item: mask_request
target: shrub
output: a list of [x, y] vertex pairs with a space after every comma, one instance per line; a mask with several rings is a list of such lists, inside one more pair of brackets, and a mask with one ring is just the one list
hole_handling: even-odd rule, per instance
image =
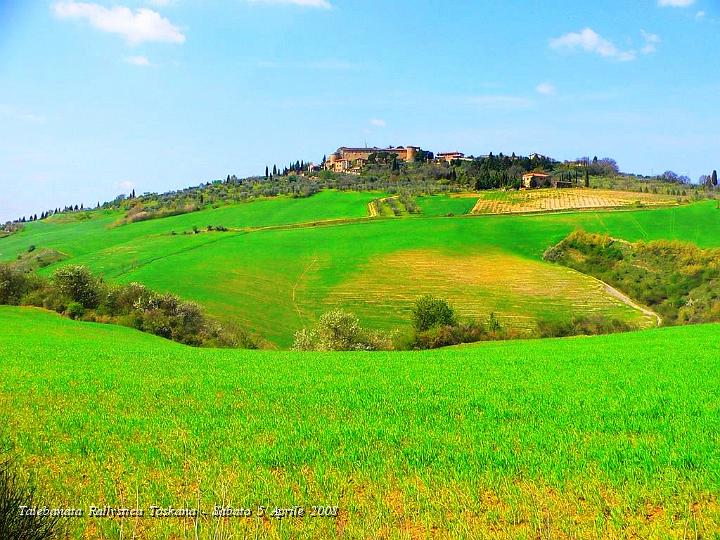
[[113, 286], [109, 289], [103, 307], [112, 315], [128, 315], [139, 305], [144, 303], [154, 294], [143, 285], [138, 283], [133, 282], [126, 285]]
[[565, 337], [581, 335], [599, 335], [632, 331], [634, 327], [627, 323], [618, 319], [605, 317], [600, 315], [588, 316], [590, 317], [580, 316], [574, 317], [570, 320], [563, 321], [542, 319], [537, 322], [537, 329], [539, 336], [544, 338], [551, 337]]
[[487, 325], [474, 321], [459, 323], [452, 325], [445, 325], [435, 326], [425, 331], [416, 333], [412, 348], [417, 349], [432, 349], [466, 343], [472, 343], [481, 341], [498, 340], [507, 339], [509, 336], [500, 325], [493, 313]]
[[361, 328], [358, 317], [339, 308], [323, 314], [317, 324], [311, 329], [302, 329], [295, 334], [293, 349], [300, 351], [330, 351], [385, 350], [390, 348], [390, 338], [379, 333], [372, 332]]
[[91, 309], [96, 308], [100, 301], [100, 284], [92, 275], [87, 268], [80, 266], [67, 266], [56, 271], [53, 276], [53, 280], [59, 292], [71, 300], [80, 303], [83, 307]]
[[431, 295], [426, 295], [417, 299], [412, 310], [413, 318], [413, 326], [417, 332], [423, 332], [435, 327], [442, 326], [455, 326], [456, 322], [455, 312], [448, 302], [444, 300], [435, 298]]
[[25, 506], [29, 507], [38, 506], [35, 500], [35, 489], [26, 483], [21, 481], [8, 460], [3, 460], [0, 464], [0, 539], [42, 540], [59, 537], [60, 517], [56, 516], [20, 515], [20, 507]]
[[74, 320], [82, 317], [85, 313], [85, 309], [81, 303], [77, 302], [72, 302], [68, 304], [68, 305], [65, 311], [65, 315]]
[[7, 264], [0, 264], [0, 304], [17, 305], [19, 304], [23, 296], [31, 290], [33, 286], [33, 277]]
[[549, 259], [594, 276], [610, 284], [641, 303], [649, 306], [661, 315], [665, 324], [717, 321], [714, 305], [720, 281], [720, 249], [701, 249], [694, 245], [673, 241], [638, 242], [633, 244], [614, 240], [606, 236], [575, 232], [546, 253]]
[[[33, 274], [23, 272], [11, 265], [0, 265], [0, 304], [20, 304], [41, 307], [61, 313], [70, 318], [107, 323], [116, 323], [189, 345], [198, 346], [258, 348], [253, 339], [241, 330], [232, 333], [206, 317], [198, 304], [183, 301], [172, 294], [158, 294], [137, 283], [108, 286], [104, 285], [82, 266], [73, 266], [62, 268], [55, 272], [51, 281]], [[368, 332], [365, 336], [369, 347], [376, 347]]]
[[168, 339], [172, 339], [172, 329], [169, 317], [160, 309], [149, 309], [143, 311], [137, 315], [135, 327], [140, 330], [146, 332]]

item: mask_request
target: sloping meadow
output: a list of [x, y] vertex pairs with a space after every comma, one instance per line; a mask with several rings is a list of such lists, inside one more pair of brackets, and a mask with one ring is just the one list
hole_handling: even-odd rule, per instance
[[[0, 260], [14, 259], [35, 245], [37, 250], [53, 249], [66, 258], [39, 271], [48, 274], [64, 264], [82, 264], [108, 281], [121, 283], [140, 282], [157, 291], [177, 294], [183, 299], [197, 302], [224, 325], [236, 325], [250, 332], [261, 345], [288, 348], [296, 330], [311, 325], [324, 312], [339, 306], [357, 312], [365, 326], [389, 332], [409, 327], [409, 306], [417, 296], [428, 293], [449, 299], [464, 319], [482, 319], [494, 313], [503, 324], [522, 333], [531, 331], [540, 319], [564, 319], [576, 314], [618, 318], [641, 328], [649, 323], [645, 314], [618, 301], [598, 284], [576, 272], [559, 269], [542, 261], [542, 252], [579, 228], [629, 240], [684, 239], [706, 247], [720, 244], [720, 214], [712, 202], [649, 210], [528, 216], [440, 217], [468, 207], [465, 200], [444, 196], [418, 198], [418, 206], [427, 213], [414, 217], [367, 220], [367, 204], [379, 194], [324, 192], [305, 199], [264, 200], [116, 227], [117, 215], [107, 211], [89, 212], [87, 218], [63, 223], [52, 221], [31, 223], [21, 232], [0, 240]], [[316, 224], [324, 219], [355, 219], [359, 222]], [[269, 225], [281, 225], [283, 229], [261, 229]]]

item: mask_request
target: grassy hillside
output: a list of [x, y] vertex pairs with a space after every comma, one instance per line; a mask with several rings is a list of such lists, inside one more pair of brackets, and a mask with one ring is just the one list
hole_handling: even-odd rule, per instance
[[12, 258], [32, 245], [55, 249], [69, 255], [63, 263], [82, 263], [109, 279], [123, 282], [140, 281], [157, 290], [172, 292], [205, 305], [210, 312], [226, 322], [237, 321], [280, 347], [290, 345], [294, 331], [310, 323], [321, 313], [339, 304], [357, 312], [367, 326], [389, 330], [407, 325], [410, 303], [420, 294], [432, 292], [452, 300], [462, 315], [484, 318], [494, 311], [503, 323], [526, 331], [539, 318], [566, 318], [575, 313], [596, 312], [641, 324], [651, 324], [651, 319], [628, 307], [606, 292], [600, 284], [575, 272], [542, 262], [542, 253], [578, 227], [630, 240], [667, 238], [689, 240], [703, 247], [720, 245], [720, 213], [713, 202], [651, 210], [526, 216], [436, 217], [465, 210], [473, 201], [442, 196], [418, 200], [425, 214], [418, 217], [373, 220], [332, 226], [300, 226], [282, 229], [181, 234], [194, 226], [256, 227], [367, 215], [367, 203], [378, 194], [325, 192], [307, 199], [282, 199], [262, 201], [112, 228], [118, 215], [90, 213], [91, 219], [69, 223], [32, 223], [22, 233], [0, 240], [0, 259]]
[[47, 220], [27, 224], [22, 232], [4, 239], [0, 247], [0, 260], [12, 259], [32, 244], [68, 252], [74, 256], [96, 252], [106, 247], [123, 245], [143, 237], [168, 234], [174, 231], [179, 234], [192, 231], [194, 225], [204, 230], [208, 225], [238, 228], [272, 226], [315, 221], [345, 218], [359, 218], [367, 215], [367, 204], [378, 197], [378, 193], [336, 192], [326, 191], [309, 198], [296, 199], [285, 197], [269, 198], [176, 216], [119, 226], [113, 226], [120, 221], [124, 214], [119, 211], [104, 210], [56, 216]]
[[[421, 538], [430, 535], [465, 537], [622, 537], [709, 536], [720, 527], [720, 513], [715, 496], [720, 488], [720, 379], [718, 326], [684, 327], [602, 337], [484, 344], [476, 347], [420, 353], [310, 354], [192, 349], [123, 328], [74, 322], [40, 311], [1, 307], [0, 405], [4, 435], [14, 442], [22, 468], [36, 475], [50, 504], [198, 506], [211, 510], [214, 503], [238, 506], [338, 505], [339, 519], [203, 521], [201, 538], [216, 530], [280, 538], [360, 537]], [[192, 522], [147, 519], [122, 523], [124, 537], [155, 538], [191, 534]], [[70, 525], [92, 537], [118, 537], [118, 522], [79, 520]]]

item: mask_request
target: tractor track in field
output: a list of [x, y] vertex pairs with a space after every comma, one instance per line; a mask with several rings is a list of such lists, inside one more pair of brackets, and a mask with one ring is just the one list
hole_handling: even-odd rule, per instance
[[300, 310], [299, 306], [296, 300], [296, 294], [297, 288], [307, 274], [318, 262], [318, 258], [317, 254], [313, 254], [313, 258], [305, 267], [295, 282], [292, 287], [292, 298], [293, 306], [298, 315], [300, 321], [303, 322], [303, 317]]
[[111, 277], [118, 277], [136, 270], [153, 263], [162, 260], [178, 255], [190, 252], [221, 241], [234, 237], [235, 235], [231, 236], [228, 236], [207, 241], [200, 244], [169, 253], [168, 254], [148, 259], [138, 264], [134, 265], [130, 268], [111, 275]]

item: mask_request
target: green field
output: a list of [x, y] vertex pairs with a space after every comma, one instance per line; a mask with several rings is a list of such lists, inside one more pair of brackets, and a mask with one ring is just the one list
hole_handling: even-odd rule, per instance
[[[226, 323], [239, 323], [269, 346], [289, 347], [294, 331], [313, 322], [323, 312], [339, 305], [356, 312], [368, 327], [386, 330], [407, 328], [411, 303], [420, 294], [433, 293], [449, 299], [463, 316], [483, 318], [494, 312], [503, 324], [527, 332], [538, 318], [565, 319], [576, 313], [600, 313], [646, 326], [653, 321], [606, 293], [598, 283], [578, 273], [543, 263], [542, 252], [578, 227], [630, 240], [676, 238], [694, 242], [703, 247], [720, 245], [720, 213], [713, 202], [653, 210], [564, 214], [540, 216], [432, 217], [448, 213], [443, 210], [474, 201], [443, 196], [418, 200], [424, 214], [418, 217], [366, 220], [367, 205], [377, 194], [324, 192], [307, 199], [265, 200], [117, 227], [118, 214], [90, 213], [91, 219], [67, 223], [49, 221], [29, 224], [24, 232], [0, 240], [0, 259], [12, 259], [31, 245], [59, 250], [70, 257], [59, 264], [82, 263], [110, 280], [121, 282], [139, 281], [157, 290], [171, 292], [204, 305], [208, 312]], [[185, 234], [194, 226], [221, 225], [235, 229], [227, 232]], [[322, 226], [308, 222], [348, 218], [349, 223]]]
[[[202, 521], [200, 537], [252, 536], [278, 538], [410, 538], [441, 537], [486, 538], [711, 537], [720, 527], [717, 493], [720, 488], [720, 346], [718, 326], [683, 327], [592, 338], [491, 343], [473, 347], [423, 353], [339, 353], [319, 354], [192, 349], [117, 326], [75, 322], [37, 310], [2, 307], [0, 408], [3, 412], [3, 435], [14, 443], [21, 467], [36, 476], [48, 505], [198, 505], [210, 511], [215, 503], [237, 506], [338, 505], [338, 519]], [[194, 538], [191, 521], [143, 519], [122, 521], [123, 538]], [[118, 521], [80, 519], [69, 524], [90, 537], [118, 538]]]
[[[35, 475], [49, 504], [198, 506], [211, 511], [214, 503], [236, 506], [338, 505], [339, 518], [202, 520], [200, 537], [348, 538], [490, 538], [707, 537], [720, 529], [720, 452], [719, 326], [668, 328], [605, 337], [489, 343], [421, 353], [310, 353], [193, 349], [118, 326], [74, 322], [38, 309], [0, 307], [0, 405], [3, 437], [13, 443], [22, 471]], [[384, 194], [324, 192], [307, 199], [269, 199], [121, 226], [119, 212], [93, 211], [28, 224], [22, 232], [0, 239], [0, 260], [14, 260], [31, 246], [63, 253], [67, 258], [40, 271], [46, 275], [65, 263], [84, 264], [111, 282], [137, 281], [200, 303], [213, 317], [255, 331], [268, 347], [288, 347], [294, 331], [313, 322], [322, 312], [338, 305], [358, 314], [367, 327], [385, 330], [408, 327], [412, 301], [427, 292], [449, 299], [463, 319], [496, 315], [508, 327], [528, 332], [537, 321], [598, 313], [650, 328], [654, 319], [621, 302], [590, 276], [541, 260], [544, 251], [578, 228], [628, 240], [679, 239], [705, 247], [720, 246], [720, 214], [714, 202], [648, 210], [507, 216], [466, 216], [476, 199], [441, 196], [416, 198], [422, 214], [368, 219], [368, 203]], [[192, 521], [143, 520], [70, 522], [73, 537], [194, 538]], [[206, 232], [207, 225], [228, 227], [228, 232]]]

